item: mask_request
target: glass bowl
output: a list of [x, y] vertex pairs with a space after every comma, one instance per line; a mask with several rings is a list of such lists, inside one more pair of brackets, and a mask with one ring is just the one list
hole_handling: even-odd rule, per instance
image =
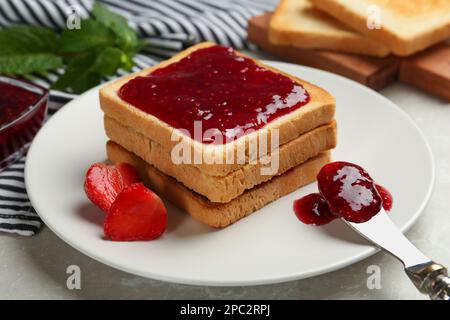
[[0, 171], [12, 164], [24, 154], [28, 148], [36, 134], [43, 125], [47, 112], [49, 92], [45, 88], [23, 80], [0, 75]]

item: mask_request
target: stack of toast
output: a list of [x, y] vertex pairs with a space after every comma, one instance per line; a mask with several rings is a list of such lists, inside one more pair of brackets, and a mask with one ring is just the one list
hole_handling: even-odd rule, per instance
[[[262, 49], [268, 51], [289, 61], [330, 71], [345, 76], [378, 91], [398, 78], [402, 81], [418, 86], [435, 95], [448, 99], [449, 72], [442, 69], [442, 65], [447, 65], [450, 59], [447, 53], [450, 45], [444, 41], [450, 37], [450, 1], [446, 0], [370, 0], [280, 0], [275, 11], [250, 18], [248, 25], [248, 39]], [[424, 71], [422, 67], [424, 63], [427, 67]]]
[[[201, 222], [214, 227], [224, 227], [246, 216], [273, 201], [314, 181], [320, 168], [330, 161], [330, 150], [336, 146], [335, 100], [328, 92], [314, 85], [253, 60], [259, 71], [275, 73], [287, 77], [306, 90], [310, 99], [302, 106], [267, 123], [250, 134], [239, 137], [223, 145], [205, 144], [184, 134], [181, 129], [174, 126], [122, 99], [119, 93], [122, 87], [137, 77], [144, 77], [153, 73], [157, 70], [166, 70], [177, 63], [194, 59], [194, 53], [216, 46], [212, 43], [201, 43], [190, 48], [156, 66], [128, 76], [107, 85], [100, 90], [100, 105], [105, 115], [104, 120], [105, 130], [108, 137], [107, 150], [108, 157], [113, 163], [126, 162], [134, 165], [150, 188], [188, 213]], [[192, 161], [179, 163], [173, 161], [173, 151], [176, 146], [173, 136], [179, 137], [188, 144], [191, 151], [190, 157], [195, 158], [196, 154], [213, 154], [217, 157], [225, 159], [230, 150], [244, 150], [243, 161], [210, 163]], [[268, 140], [266, 147], [269, 152], [262, 158], [250, 148], [252, 141], [263, 134], [273, 136], [276, 130], [279, 144], [272, 149]], [[192, 102], [201, 95], [209, 94], [206, 82], [203, 90], [192, 92]], [[268, 173], [261, 169], [268, 168], [276, 156], [277, 162], [276, 170]], [[243, 92], [251, 92], [252, 88], [248, 88], [242, 85]], [[251, 59], [235, 51], [236, 56]], [[183, 108], [194, 108], [188, 102]], [[185, 75], [169, 74], [173, 78]]]
[[308, 48], [330, 49], [340, 51], [383, 57], [391, 53], [400, 56], [408, 56], [425, 49], [450, 37], [450, 2], [446, 0], [352, 0], [281, 0], [270, 22], [269, 39], [272, 43], [290, 45]]
[[280, 45], [290, 45], [303, 48], [326, 49], [361, 54], [383, 57], [389, 55], [390, 51], [387, 47], [378, 42], [355, 31], [348, 27], [343, 23], [329, 15], [324, 11], [318, 9], [308, 0], [281, 0], [270, 22], [269, 35], [269, 39], [272, 43]]

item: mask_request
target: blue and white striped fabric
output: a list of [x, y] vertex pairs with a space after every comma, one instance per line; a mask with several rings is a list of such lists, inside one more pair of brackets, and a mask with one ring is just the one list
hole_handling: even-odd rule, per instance
[[[135, 57], [135, 71], [151, 66], [194, 43], [205, 41], [211, 41], [238, 49], [254, 49], [246, 40], [246, 30], [247, 22], [250, 17], [273, 9], [277, 0], [114, 0], [97, 0], [128, 19], [130, 26], [136, 30], [141, 37], [151, 39], [151, 44]], [[84, 18], [89, 16], [93, 0], [0, 0], [0, 28], [14, 24], [42, 25], [60, 31], [66, 27], [67, 17], [75, 11]], [[0, 231], [15, 233], [27, 236], [34, 235], [39, 229], [42, 223], [30, 203], [25, 190], [23, 170], [25, 161], [25, 157], [0, 174]], [[58, 71], [45, 74], [35, 74], [28, 79], [48, 88], [63, 71]], [[72, 99], [75, 95], [63, 92], [51, 91], [51, 98], [56, 101], [66, 101]], [[58, 110], [58, 104], [52, 104], [49, 110], [50, 115]], [[119, 70], [118, 77], [126, 72]]]

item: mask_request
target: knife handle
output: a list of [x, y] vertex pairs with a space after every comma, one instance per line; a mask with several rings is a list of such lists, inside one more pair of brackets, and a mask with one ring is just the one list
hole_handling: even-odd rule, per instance
[[426, 294], [433, 300], [450, 300], [450, 279], [448, 275], [448, 272], [446, 267], [440, 264], [430, 261], [430, 262], [410, 267], [404, 268], [408, 276], [421, 293]]

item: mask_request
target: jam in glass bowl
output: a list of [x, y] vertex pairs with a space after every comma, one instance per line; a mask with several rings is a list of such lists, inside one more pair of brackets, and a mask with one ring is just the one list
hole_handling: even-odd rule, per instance
[[0, 75], [0, 171], [4, 169], [21, 157], [28, 148], [37, 132], [42, 126], [46, 117], [48, 101], [48, 90], [37, 85], [21, 80]]

